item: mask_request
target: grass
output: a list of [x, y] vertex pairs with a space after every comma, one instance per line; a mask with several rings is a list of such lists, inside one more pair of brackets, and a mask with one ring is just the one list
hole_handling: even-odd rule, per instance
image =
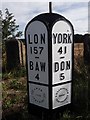
[[[12, 71], [8, 73], [4, 73], [2, 76], [2, 84], [3, 90], [2, 94], [3, 100], [3, 120], [41, 120], [41, 119], [29, 114], [28, 111], [27, 104], [28, 106], [27, 99], [27, 83], [26, 74], [26, 70], [24, 67], [21, 69]], [[90, 112], [88, 110], [88, 101], [89, 103], [88, 96], [88, 90], [89, 92], [88, 86], [88, 82], [90, 79], [90, 75], [88, 69], [89, 67], [84, 65], [83, 60], [82, 58], [75, 58], [74, 75], [73, 88], [74, 88], [73, 92], [74, 96], [73, 98], [74, 108], [72, 112], [71, 113], [68, 109], [64, 111], [63, 115], [62, 116], [60, 112], [59, 115], [59, 119], [57, 120], [90, 120]]]
[[[2, 84], [3, 90], [2, 94], [3, 100], [3, 105], [2, 105], [4, 116], [4, 117], [8, 116], [6, 115], [8, 114], [12, 113], [10, 114], [16, 113], [18, 110], [18, 113], [22, 111], [20, 110], [25, 110], [24, 108], [28, 107], [27, 106], [27, 98], [26, 100], [27, 96], [27, 91], [26, 80], [27, 82], [26, 77], [26, 70], [27, 69], [23, 68], [20, 70], [16, 70], [15, 72], [15, 70], [8, 73], [4, 73], [2, 77]], [[5, 119], [7, 118], [2, 118]], [[13, 113], [12, 112], [13, 110]]]

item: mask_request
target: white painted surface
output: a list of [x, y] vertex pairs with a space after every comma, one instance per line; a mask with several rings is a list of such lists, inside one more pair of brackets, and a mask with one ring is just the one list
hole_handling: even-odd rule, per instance
[[[26, 32], [27, 44], [27, 56], [28, 60], [27, 58], [28, 62], [27, 60], [28, 66], [28, 75], [29, 81], [31, 81], [39, 83], [48, 84], [48, 35], [46, 26], [41, 22], [39, 21], [35, 21], [30, 24], [29, 25]], [[44, 35], [45, 35], [45, 45], [43, 42], [41, 45], [41, 34]], [[41, 62], [45, 63], [45, 69], [44, 73], [42, 70], [41, 72]], [[34, 36], [36, 40], [35, 34], [38, 35], [38, 42], [36, 45], [34, 42]], [[33, 63], [33, 70], [30, 70], [30, 61], [34, 62]], [[39, 70], [36, 70], [36, 61], [38, 64]], [[30, 42], [33, 44], [29, 44], [28, 33], [30, 36]], [[34, 78], [38, 75], [39, 77], [39, 79]], [[43, 48], [42, 52], [40, 48], [40, 47], [44, 47]], [[37, 49], [35, 52], [34, 49]], [[39, 57], [40, 58], [35, 58], [35, 57]], [[41, 52], [41, 53], [40, 55], [40, 50]], [[32, 54], [31, 52], [32, 49]], [[38, 54], [37, 52], [38, 49]]]
[[[57, 22], [56, 22], [53, 27], [52, 32], [52, 84], [56, 84], [65, 82], [70, 81], [72, 80], [71, 75], [72, 77], [72, 44], [73, 42], [72, 37], [73, 37], [72, 32], [71, 26], [66, 22], [62, 20]], [[72, 43], [62, 43], [58, 43], [54, 44], [54, 39], [53, 34], [64, 34], [64, 33], [68, 35], [69, 34], [71, 34], [71, 38], [72, 42]], [[60, 70], [60, 66], [59, 66], [59, 70], [56, 72], [54, 72], [55, 67], [54, 66], [55, 62], [58, 62], [59, 64], [60, 65], [60, 64], [63, 60], [66, 64], [66, 61], [70, 61], [70, 69], [68, 70], [64, 69], [63, 71]], [[62, 80], [60, 80], [60, 74], [62, 74], [62, 72], [65, 78]], [[59, 51], [60, 47], [62, 47], [62, 52], [63, 50], [62, 54], [59, 54], [58, 49]], [[66, 53], [64, 53], [64, 49], [66, 46]], [[63, 59], [60, 57], [64, 57]]]
[[30, 102], [29, 100], [30, 103], [41, 107], [49, 109], [47, 108], [49, 108], [49, 104], [48, 91], [48, 87], [34, 84], [30, 83], [29, 86], [29, 96]]
[[59, 85], [52, 88], [53, 102], [53, 109], [66, 105], [70, 103], [71, 103], [71, 83], [66, 83], [68, 84]]

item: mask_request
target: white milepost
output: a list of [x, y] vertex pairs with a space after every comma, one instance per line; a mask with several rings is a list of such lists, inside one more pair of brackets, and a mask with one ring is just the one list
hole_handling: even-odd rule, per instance
[[29, 81], [41, 83], [46, 84], [48, 84], [48, 35], [46, 26], [41, 22], [39, 21], [33, 21], [28, 27], [26, 32], [27, 34], [27, 49], [28, 53], [27, 51], [28, 61], [28, 73]]
[[52, 71], [53, 77], [52, 84], [56, 84], [65, 82], [70, 81], [72, 80], [71, 76], [72, 78], [72, 53], [73, 35], [72, 30], [70, 24], [65, 21], [61, 20], [57, 22], [56, 22], [53, 27], [52, 32]]

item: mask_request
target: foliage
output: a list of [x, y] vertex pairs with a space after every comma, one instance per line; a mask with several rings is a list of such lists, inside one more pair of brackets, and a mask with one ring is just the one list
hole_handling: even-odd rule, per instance
[[89, 65], [85, 65], [82, 57], [79, 56], [76, 60], [75, 58], [74, 68], [74, 72], [73, 87], [73, 106], [74, 110], [73, 108], [75, 114], [77, 115], [75, 120], [88, 120], [90, 119], [89, 114], [90, 112], [88, 110], [88, 106], [89, 100], [88, 96], [89, 92], [89, 86], [88, 88], [90, 78], [89, 69]]
[[22, 32], [20, 31], [19, 30], [19, 25], [16, 24], [16, 19], [14, 17], [13, 13], [10, 13], [8, 9], [6, 7], [5, 11], [5, 15], [1, 13], [3, 12], [1, 10], [0, 13], [0, 20], [2, 20], [2, 22], [0, 22], [1, 25], [2, 23], [2, 70], [5, 71], [6, 71], [6, 51], [5, 44], [6, 40], [12, 40], [16, 38], [17, 37], [21, 37], [22, 36]]
[[[21, 104], [22, 106], [27, 102], [26, 98], [27, 94], [26, 88], [27, 90], [26, 83], [26, 69], [24, 68], [17, 70], [9, 72], [10, 73], [4, 73], [2, 76], [2, 80], [3, 80], [2, 84], [3, 90], [2, 94], [3, 100], [3, 110], [6, 110], [13, 107]], [[16, 76], [17, 72], [18, 74], [19, 72], [21, 73]], [[24, 101], [25, 99], [26, 101], [26, 102]]]
[[16, 19], [14, 19], [14, 16], [12, 12], [11, 14], [7, 8], [5, 10], [5, 18], [2, 18], [2, 38], [3, 40], [7, 40], [9, 38], [21, 37], [22, 36], [22, 32], [20, 31], [19, 30], [16, 34], [17, 29], [18, 31], [19, 25], [16, 25]]
[[[10, 110], [10, 112], [13, 111], [14, 115], [11, 113], [10, 115], [11, 119], [16, 120], [16, 119], [12, 118], [18, 114], [17, 120], [27, 120], [31, 119], [32, 120], [42, 120], [40, 119], [39, 119], [35, 116], [31, 115], [28, 113], [27, 104], [27, 96], [26, 75], [26, 70], [23, 66], [23, 68], [15, 70], [5, 74], [4, 72], [3, 77], [3, 109], [6, 113], [6, 110]], [[75, 108], [71, 111], [68, 109], [67, 109], [62, 113], [64, 114], [59, 113], [59, 119], [57, 120], [90, 120], [90, 113], [87, 109], [88, 105], [88, 94], [87, 96], [88, 90], [88, 82], [90, 79], [89, 66], [86, 66], [84, 63], [82, 58], [80, 57], [77, 58], [79, 59], [75, 59], [74, 68], [73, 91], [73, 104], [74, 102], [73, 108]], [[17, 110], [16, 108], [17, 105]], [[17, 114], [16, 113], [17, 111]]]
[[3, 73], [2, 78], [4, 80], [6, 80], [12, 78], [18, 79], [16, 78], [24, 77], [26, 74], [26, 68], [24, 67], [18, 67], [20, 68], [15, 68], [15, 69], [9, 72]]
[[[2, 14], [0, 10], [0, 40], [2, 37]], [[0, 41], [0, 47], [1, 45], [1, 39]]]

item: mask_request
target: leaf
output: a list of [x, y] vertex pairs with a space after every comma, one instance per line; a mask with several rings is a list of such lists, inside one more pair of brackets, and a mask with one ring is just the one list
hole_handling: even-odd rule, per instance
[[11, 38], [11, 36], [14, 37], [18, 37], [16, 36], [21, 37], [22, 36], [22, 32], [20, 31], [17, 32], [18, 28], [19, 30], [19, 25], [16, 24], [16, 19], [14, 17], [13, 13], [10, 13], [7, 7], [5, 10], [5, 18], [2, 19], [2, 34], [3, 32], [2, 37], [3, 39], [7, 40], [7, 38]]

